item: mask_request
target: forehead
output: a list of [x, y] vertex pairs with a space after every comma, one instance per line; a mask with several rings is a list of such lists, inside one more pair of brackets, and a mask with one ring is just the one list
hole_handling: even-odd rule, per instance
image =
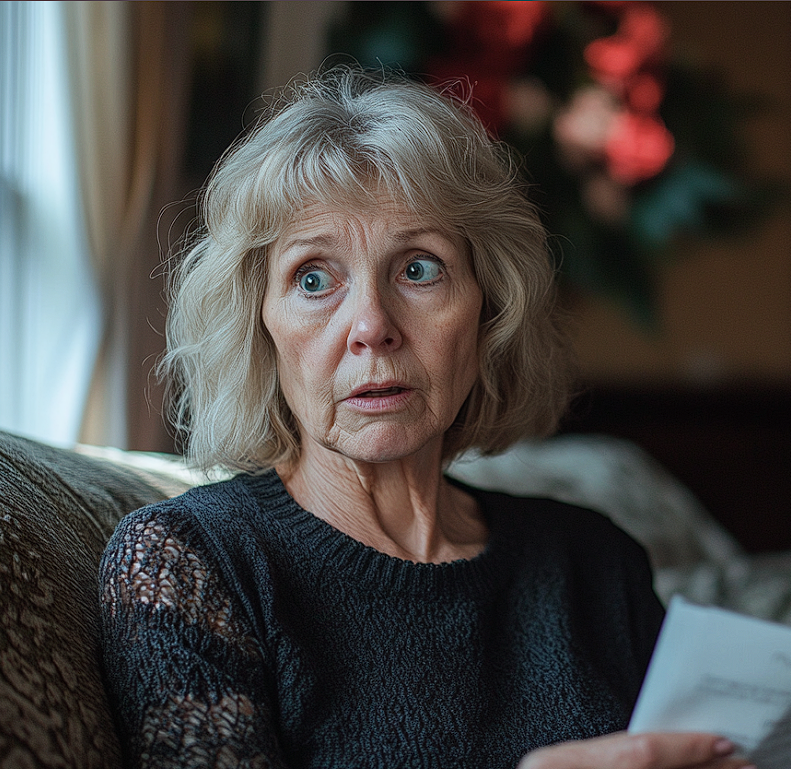
[[358, 238], [382, 238], [396, 242], [405, 242], [420, 236], [431, 236], [440, 237], [462, 247], [462, 239], [450, 232], [448, 227], [429, 217], [419, 215], [403, 204], [389, 199], [368, 206], [352, 208], [313, 202], [300, 209], [287, 225], [273, 246], [276, 253], [304, 246], [328, 246]]

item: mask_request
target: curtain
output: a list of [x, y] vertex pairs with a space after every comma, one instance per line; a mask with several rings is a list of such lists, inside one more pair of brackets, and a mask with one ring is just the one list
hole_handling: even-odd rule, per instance
[[160, 414], [161, 392], [150, 374], [163, 348], [164, 307], [161, 261], [167, 252], [170, 224], [182, 208], [176, 202], [186, 193], [180, 186], [179, 163], [186, 119], [186, 99], [189, 70], [189, 31], [190, 3], [137, 2], [133, 3], [74, 2], [71, 6], [71, 31], [76, 50], [86, 52], [73, 61], [82, 88], [79, 92], [81, 180], [89, 215], [93, 262], [104, 302], [104, 330], [81, 435], [84, 442], [148, 450], [172, 450], [172, 444]]
[[74, 116], [68, 70], [69, 46], [62, 3], [0, 2], [0, 277], [0, 428], [55, 443], [69, 444], [76, 438], [88, 388], [89, 376], [99, 340], [101, 319], [98, 289], [88, 258], [88, 240], [79, 192], [79, 173], [75, 153]]
[[122, 447], [166, 450], [173, 447], [160, 416], [161, 395], [152, 390], [150, 373], [163, 346], [162, 256], [166, 250], [173, 202], [185, 196], [178, 180], [189, 69], [189, 21], [192, 3], [127, 2], [0, 2], [0, 428], [67, 445], [79, 440]]
[[[192, 188], [204, 180], [182, 167], [191, 87], [200, 90], [201, 82], [192, 83], [197, 11], [201, 4], [190, 2], [2, 2], [0, 67], [2, 109], [0, 119], [0, 427], [61, 443], [85, 442], [137, 449], [169, 451], [174, 448], [161, 414], [161, 391], [152, 372], [164, 346], [163, 260], [194, 214]], [[320, 62], [321, 32], [341, 3], [309, 13], [301, 4], [274, 2], [266, 7], [271, 25], [262, 53], [267, 87], [286, 81], [296, 68], [308, 71]]]
[[86, 441], [124, 447], [127, 443], [126, 417], [125, 352], [128, 346], [124, 325], [118, 322], [126, 310], [123, 295], [116, 296], [117, 278], [127, 278], [129, 244], [127, 217], [133, 193], [131, 189], [132, 134], [132, 53], [129, 41], [132, 23], [130, 3], [88, 2], [70, 2], [63, 5], [69, 44], [69, 69], [75, 129], [75, 156], [79, 167], [80, 197], [85, 214], [90, 261], [100, 292], [103, 307], [100, 342], [93, 368], [92, 387], [82, 422], [81, 438]]

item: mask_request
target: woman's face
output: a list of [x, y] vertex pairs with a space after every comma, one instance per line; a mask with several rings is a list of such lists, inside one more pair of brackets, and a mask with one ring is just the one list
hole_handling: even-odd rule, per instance
[[317, 204], [307, 207], [271, 248], [268, 285], [261, 314], [277, 349], [280, 386], [298, 423], [302, 442], [312, 441], [357, 461], [382, 462], [410, 456], [433, 441], [438, 447], [478, 376], [477, 341], [482, 295], [473, 273], [468, 249], [460, 239], [443, 233], [395, 203], [384, 202], [374, 212], [354, 214]]

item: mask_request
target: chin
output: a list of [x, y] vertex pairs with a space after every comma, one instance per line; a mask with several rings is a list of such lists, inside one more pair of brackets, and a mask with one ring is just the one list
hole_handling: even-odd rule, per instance
[[329, 448], [355, 461], [373, 463], [383, 463], [399, 461], [421, 454], [436, 442], [437, 456], [441, 456], [442, 436], [411, 435], [405, 436], [402, 431], [394, 431], [389, 429], [375, 431], [375, 435], [355, 436], [352, 440]]

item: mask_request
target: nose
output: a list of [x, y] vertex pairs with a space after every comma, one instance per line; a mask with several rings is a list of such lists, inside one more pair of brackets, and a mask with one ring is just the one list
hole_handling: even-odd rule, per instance
[[360, 354], [368, 350], [378, 352], [391, 352], [399, 348], [403, 339], [390, 312], [386, 307], [379, 292], [372, 289], [361, 292], [354, 300], [351, 323], [347, 340], [347, 349], [354, 354]]

